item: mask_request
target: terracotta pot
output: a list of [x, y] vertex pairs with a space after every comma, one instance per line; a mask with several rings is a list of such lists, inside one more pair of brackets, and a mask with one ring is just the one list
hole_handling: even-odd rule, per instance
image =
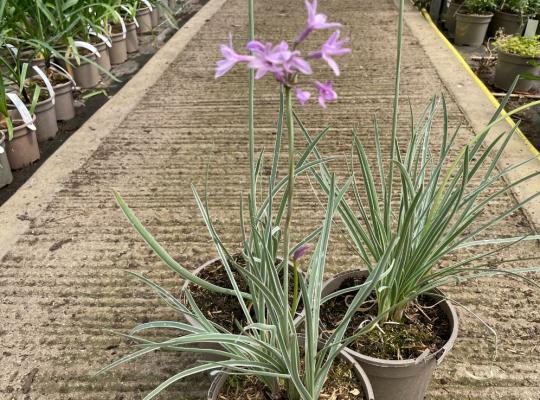
[[[36, 133], [36, 132], [28, 128], [26, 124], [22, 124], [18, 126], [15, 126], [12, 139], [5, 142], [5, 147], [8, 159], [12, 170], [16, 170], [31, 164], [36, 161], [39, 160], [40, 156]], [[22, 121], [14, 120], [15, 124]], [[7, 132], [3, 130], [4, 135], [7, 136]]]
[[72, 81], [67, 82], [55, 85], [53, 88], [55, 92], [55, 103], [56, 119], [62, 121], [72, 120], [75, 116], [75, 111], [73, 95]]
[[155, 5], [151, 13], [151, 17], [152, 27], [155, 27], [159, 25], [160, 13], [159, 8], [156, 6]]
[[[352, 357], [344, 351], [342, 351], [339, 357], [346, 362], [350, 364], [350, 367], [354, 372], [362, 387], [365, 399], [370, 400], [374, 400], [374, 393], [368, 377], [358, 362]], [[209, 389], [207, 397], [208, 400], [216, 400], [220, 399], [220, 395], [223, 388], [229, 375], [219, 372], [213, 380]], [[399, 400], [397, 398], [393, 400]]]
[[[364, 355], [348, 348], [344, 350], [360, 363], [370, 380], [376, 400], [423, 400], [434, 370], [443, 360], [453, 347], [458, 333], [458, 318], [455, 309], [447, 300], [441, 302], [439, 306], [444, 311], [448, 318], [451, 330], [450, 338], [441, 349], [434, 353], [426, 353], [416, 359], [406, 360], [385, 360]], [[339, 289], [344, 281], [352, 277], [365, 277], [369, 273], [364, 270], [354, 270], [338, 274], [325, 283], [322, 290], [323, 295], [327, 295]], [[442, 295], [439, 290], [433, 292]]]
[[36, 128], [36, 134], [38, 142], [42, 142], [46, 141], [55, 137], [58, 130], [56, 115], [55, 106], [51, 97], [50, 97], [45, 100], [41, 101], [36, 104], [35, 111], [36, 120], [35, 124]]
[[97, 58], [95, 54], [90, 54], [85, 56], [85, 57], [94, 62], [85, 61], [81, 59], [80, 65], [77, 65], [76, 59], [71, 59], [73, 74], [74, 79], [79, 87], [84, 88], [92, 88], [98, 85], [100, 81], [100, 76], [99, 71], [95, 63]]
[[146, 7], [137, 10], [136, 17], [139, 25], [138, 32], [142, 34], [151, 32], [152, 30], [152, 20], [150, 8]]
[[111, 34], [112, 46], [109, 50], [110, 58], [112, 64], [115, 65], [123, 63], [127, 60], [127, 55], [126, 38], [123, 32]]
[[97, 58], [97, 62], [104, 70], [109, 71], [111, 70], [110, 52], [108, 47], [105, 42], [101, 42], [97, 44], [95, 44], [96, 49], [100, 52], [101, 57]]
[[456, 15], [455, 43], [458, 45], [463, 45], [479, 47], [483, 44], [489, 24], [494, 14], [490, 13], [485, 15], [467, 14], [463, 14], [458, 12]]
[[127, 33], [126, 34], [126, 45], [127, 53], [134, 53], [138, 51], [139, 45], [135, 22], [131, 22], [126, 24]]
[[448, 7], [448, 8], [445, 21], [445, 26], [448, 31], [453, 34], [455, 32], [456, 24], [456, 13], [460, 10], [464, 3], [460, 2], [452, 1]]
[[4, 133], [0, 131], [0, 188], [10, 184], [13, 180], [13, 175], [12, 177], [11, 169], [7, 155], [6, 150], [6, 146]]
[[[536, 58], [526, 57], [501, 51], [499, 49], [495, 73], [495, 86], [504, 90], [508, 90], [511, 86], [516, 76], [525, 73], [536, 75], [540, 75], [540, 66], [538, 66], [540, 59]], [[532, 90], [535, 84], [535, 81], [520, 79], [517, 84], [514, 90], [518, 92], [526, 92]]]
[[495, 11], [490, 25], [489, 32], [490, 37], [494, 37], [497, 32], [501, 30], [507, 35], [521, 35], [523, 32], [527, 23], [527, 16], [516, 14], [508, 13], [500, 11]]

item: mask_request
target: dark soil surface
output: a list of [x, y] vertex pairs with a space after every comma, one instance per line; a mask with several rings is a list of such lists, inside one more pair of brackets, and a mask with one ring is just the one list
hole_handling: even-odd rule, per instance
[[[356, 378], [350, 364], [340, 359], [335, 362], [333, 367], [330, 371], [326, 382], [320, 395], [320, 399], [347, 400], [360, 400], [365, 398], [361, 382]], [[230, 376], [225, 385], [218, 399], [225, 400], [288, 400], [289, 398], [284, 388], [276, 397], [271, 394], [267, 386], [255, 378], [251, 377]]]
[[[171, 36], [175, 31], [164, 31], [168, 25], [163, 23], [160, 27], [163, 32], [162, 37], [157, 36], [159, 32], [150, 35], [140, 36], [140, 47], [139, 52], [128, 55], [128, 61], [112, 68], [111, 72], [121, 80], [119, 82], [108, 79], [104, 80], [98, 87], [80, 92], [75, 92], [76, 114], [75, 118], [69, 121], [58, 121], [59, 131], [55, 137], [40, 144], [40, 159], [31, 165], [19, 170], [13, 171], [13, 183], [0, 189], [0, 206], [10, 198], [59, 147], [80, 127], [133, 77]], [[209, 0], [196, 0], [177, 17], [179, 27], [185, 24]], [[85, 95], [93, 95], [86, 99]], [[102, 89], [104, 93], [97, 93]]]
[[[434, 353], [443, 346], [450, 337], [449, 321], [442, 309], [436, 305], [441, 300], [426, 296], [422, 296], [406, 308], [403, 319], [400, 323], [389, 322], [380, 324], [380, 329], [375, 328], [352, 343], [349, 347], [358, 352], [366, 355], [382, 359], [391, 360], [413, 359], [419, 356], [427, 349]], [[349, 302], [354, 297], [355, 292], [338, 296], [323, 304], [321, 311], [321, 323], [323, 330], [329, 333], [337, 327], [348, 309]], [[374, 302], [374, 297], [370, 296], [353, 317], [347, 331], [347, 335], [352, 335], [361, 324], [377, 315], [377, 306]], [[359, 285], [366, 280], [362, 278], [351, 278], [344, 281], [339, 289], [347, 288]]]
[[[218, 295], [204, 288], [194, 285], [189, 285], [190, 293], [198, 306], [208, 319], [218, 324], [222, 327], [233, 333], [241, 333], [243, 328], [247, 323], [244, 313], [238, 301], [234, 296]], [[206, 281], [221, 287], [232, 288], [229, 278], [225, 269], [220, 261], [217, 261], [200, 271], [198, 276]], [[240, 290], [244, 292], [249, 292], [249, 287], [238, 271], [233, 269], [233, 273], [235, 279]], [[245, 261], [239, 256], [235, 256], [234, 263], [244, 267]], [[290, 293], [289, 300], [291, 304], [293, 290], [292, 286], [293, 276], [291, 271], [290, 280]], [[247, 307], [252, 311], [252, 304], [246, 303]], [[301, 310], [301, 303], [298, 309]], [[233, 268], [233, 263], [229, 265]], [[183, 299], [184, 303], [187, 300]]]

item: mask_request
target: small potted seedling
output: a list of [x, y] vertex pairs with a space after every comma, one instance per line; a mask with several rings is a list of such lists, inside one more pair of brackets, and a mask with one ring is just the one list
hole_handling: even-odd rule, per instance
[[[540, 72], [540, 36], [527, 37], [517, 36], [499, 36], [494, 44], [498, 55], [495, 73], [494, 85], [502, 90], [508, 90], [517, 76], [528, 74], [529, 75], [538, 75]], [[517, 92], [527, 92], [531, 90], [535, 81], [520, 79], [515, 89]]]
[[483, 44], [489, 24], [493, 16], [493, 10], [495, 6], [494, 0], [465, 0], [462, 7], [456, 14], [456, 21], [455, 42], [457, 45], [480, 46]]

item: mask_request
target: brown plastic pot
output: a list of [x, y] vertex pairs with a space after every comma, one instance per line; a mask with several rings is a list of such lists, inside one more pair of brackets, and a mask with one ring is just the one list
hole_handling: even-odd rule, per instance
[[136, 14], [136, 18], [139, 25], [138, 32], [142, 34], [148, 33], [152, 31], [152, 20], [150, 8], [146, 7], [144, 8], [138, 9]]
[[494, 15], [491, 22], [489, 30], [489, 35], [493, 37], [501, 29], [505, 35], [521, 35], [525, 28], [527, 21], [527, 16], [523, 15], [508, 13], [500, 11], [495, 11]]
[[[36, 132], [28, 128], [27, 124], [21, 124], [17, 126], [17, 122], [23, 122], [19, 120], [13, 120], [15, 126], [12, 139], [5, 142], [5, 147], [10, 166], [12, 170], [20, 169], [40, 159], [39, 149], [36, 134]], [[7, 133], [4, 129], [2, 132], [7, 138]], [[35, 116], [33, 118], [35, 122]]]
[[130, 23], [126, 23], [126, 45], [127, 53], [134, 53], [138, 51], [139, 47], [139, 43], [136, 29], [136, 25], [135, 22], [128, 22]]
[[55, 85], [53, 88], [55, 92], [55, 103], [56, 119], [60, 121], [65, 121], [73, 119], [75, 116], [75, 111], [73, 94], [73, 90], [72, 81], [67, 82]]
[[160, 12], [157, 6], [154, 6], [152, 11], [151, 13], [151, 17], [152, 27], [156, 27], [159, 25], [160, 13]]
[[97, 62], [104, 70], [109, 71], [111, 70], [111, 65], [109, 49], [105, 42], [101, 42], [94, 45], [99, 52], [101, 57], [97, 58]]
[[[450, 302], [444, 300], [439, 305], [448, 317], [451, 330], [450, 338], [443, 347], [433, 354], [427, 351], [418, 358], [410, 360], [385, 360], [364, 355], [348, 348], [344, 350], [360, 363], [370, 380], [376, 400], [423, 400], [434, 370], [443, 360], [453, 347], [458, 333], [458, 317], [455, 309]], [[353, 277], [366, 277], [369, 273], [364, 270], [353, 270], [336, 275], [325, 283], [322, 290], [323, 295], [327, 295], [339, 289], [344, 281]], [[438, 290], [434, 290], [438, 298], [443, 294]]]
[[111, 64], [115, 65], [123, 63], [127, 60], [127, 54], [126, 37], [122, 31], [118, 33], [112, 33], [111, 38], [112, 46], [109, 50]]
[[[540, 58], [533, 58], [505, 52], [499, 50], [495, 73], [495, 78], [494, 82], [496, 87], [507, 91], [511, 86], [516, 76], [525, 73], [536, 75], [540, 75], [540, 66], [536, 65], [540, 63]], [[531, 90], [534, 86], [535, 81], [520, 79], [517, 84], [514, 90], [518, 92], [526, 92]]]
[[453, 34], [455, 32], [456, 24], [456, 15], [463, 5], [463, 2], [451, 1], [450, 5], [448, 7], [446, 15], [445, 24], [446, 29]]
[[[342, 351], [339, 357], [346, 362], [350, 364], [350, 369], [353, 370], [362, 387], [365, 400], [374, 400], [374, 392], [368, 376], [357, 361], [350, 355], [344, 351]], [[218, 373], [212, 382], [208, 392], [207, 399], [210, 400], [217, 400], [221, 398], [220, 396], [227, 379], [230, 375], [222, 373]], [[397, 398], [393, 400], [398, 400]]]
[[51, 97], [50, 97], [45, 100], [38, 102], [35, 107], [35, 111], [36, 120], [35, 124], [36, 128], [36, 134], [38, 142], [42, 142], [46, 141], [55, 137], [58, 130], [57, 120], [56, 115], [55, 106]]
[[13, 180], [13, 175], [12, 177], [11, 169], [7, 155], [5, 145], [5, 136], [3, 132], [0, 132], [0, 188], [10, 184]]
[[458, 45], [464, 45], [476, 47], [480, 46], [483, 44], [489, 24], [494, 14], [491, 13], [483, 15], [475, 14], [466, 14], [458, 12], [456, 16], [455, 43]]
[[83, 60], [81, 59], [79, 65], [75, 59], [70, 59], [72, 64], [73, 76], [75, 81], [79, 87], [84, 88], [92, 88], [98, 85], [100, 80], [100, 76], [99, 71], [95, 63], [97, 56], [93, 54], [89, 54], [84, 56], [93, 62]]

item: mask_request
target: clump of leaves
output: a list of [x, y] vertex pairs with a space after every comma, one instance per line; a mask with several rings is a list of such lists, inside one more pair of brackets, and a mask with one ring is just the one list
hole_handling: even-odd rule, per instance
[[491, 12], [497, 8], [497, 4], [495, 0], [465, 0], [464, 5], [464, 12], [472, 14], [487, 14]]
[[498, 9], [504, 12], [523, 15], [527, 13], [529, 6], [530, 0], [499, 0], [499, 5]]
[[540, 58], [540, 36], [527, 37], [517, 36], [500, 36], [494, 44], [497, 49], [504, 52], [532, 58]]

